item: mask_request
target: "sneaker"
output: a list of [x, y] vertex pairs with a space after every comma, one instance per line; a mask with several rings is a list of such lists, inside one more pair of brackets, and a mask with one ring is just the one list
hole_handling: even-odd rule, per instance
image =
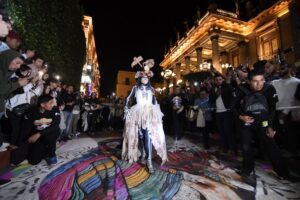
[[55, 156], [51, 157], [49, 159], [49, 157], [45, 159], [48, 165], [52, 166], [56, 165], [58, 161], [57, 162], [57, 158], [58, 157]]
[[243, 181], [247, 184], [254, 187], [255, 189], [256, 185], [256, 175], [254, 171], [253, 171], [250, 173], [246, 173], [246, 172], [242, 170], [240, 173], [238, 172], [241, 176]]
[[76, 132], [75, 135], [76, 137], [80, 135], [81, 133], [80, 132]]
[[10, 144], [8, 143], [3, 143], [1, 147], [0, 145], [0, 152], [8, 150], [9, 149], [7, 149]]

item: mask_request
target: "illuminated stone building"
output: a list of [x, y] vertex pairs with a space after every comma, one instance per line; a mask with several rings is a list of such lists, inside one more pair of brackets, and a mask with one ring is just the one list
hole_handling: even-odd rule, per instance
[[129, 94], [132, 88], [136, 83], [135, 76], [135, 72], [128, 71], [124, 71], [120, 70], [121, 71], [118, 71], [117, 77], [116, 92], [116, 96], [118, 97], [122, 97], [122, 96], [126, 98]]
[[224, 68], [231, 65], [235, 67], [241, 64], [252, 66], [258, 60], [266, 59], [267, 60], [273, 59], [278, 53], [278, 49], [286, 49], [293, 47], [294, 51], [285, 54], [286, 62], [293, 63], [300, 58], [299, 51], [300, 46], [299, 23], [299, 10], [297, 12], [297, 5], [299, 9], [299, 1], [293, 0], [279, 0], [259, 13], [246, 20], [241, 20], [237, 13], [228, 12], [217, 8], [211, 9], [201, 18], [197, 22], [186, 34], [183, 38], [179, 39], [174, 46], [169, 49], [160, 65], [164, 70], [171, 69], [176, 75], [174, 83], [180, 82], [183, 75], [201, 71], [209, 68], [211, 64], [220, 72], [223, 72]]
[[83, 92], [87, 95], [89, 95], [93, 92], [97, 93], [97, 96], [99, 96], [100, 86], [100, 75], [99, 66], [96, 49], [95, 42], [93, 27], [92, 18], [93, 17], [85, 16], [84, 17], [82, 24], [85, 35], [86, 41], [86, 62], [83, 67], [81, 83], [81, 92]]

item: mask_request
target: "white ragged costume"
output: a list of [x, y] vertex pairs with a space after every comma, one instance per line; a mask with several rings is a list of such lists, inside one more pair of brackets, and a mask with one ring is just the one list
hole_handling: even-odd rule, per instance
[[161, 111], [160, 107], [155, 98], [154, 93], [154, 89], [150, 86], [149, 79], [154, 74], [149, 70], [154, 64], [154, 60], [147, 60], [144, 64], [145, 71], [140, 71], [136, 73], [137, 83], [133, 88], [126, 100], [125, 113], [125, 126], [123, 134], [123, 141], [122, 158], [125, 160], [129, 160], [129, 162], [134, 162], [138, 160], [138, 150], [140, 150], [142, 155], [145, 150], [147, 161], [147, 166], [151, 174], [154, 171], [152, 165], [152, 144], [162, 161], [163, 165], [167, 160], [167, 154], [165, 136], [163, 128], [162, 121], [163, 114]]

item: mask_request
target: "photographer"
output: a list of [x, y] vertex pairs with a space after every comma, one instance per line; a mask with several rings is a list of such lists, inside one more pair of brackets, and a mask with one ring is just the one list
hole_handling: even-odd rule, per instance
[[[27, 84], [28, 80], [25, 78], [19, 78], [17, 81], [13, 82], [10, 78], [14, 72], [18, 69], [23, 62], [21, 58], [19, 57], [20, 55], [19, 53], [13, 50], [6, 50], [0, 54], [0, 120], [3, 115], [4, 115], [5, 105], [5, 100], [12, 92], [18, 88]], [[1, 147], [3, 141], [2, 138], [2, 133], [0, 129], [0, 145]]]
[[32, 59], [32, 64], [28, 65], [32, 70], [32, 72], [30, 78], [37, 76], [39, 74], [39, 70], [40, 72], [43, 68], [44, 62], [44, 60], [40, 54], [36, 53], [35, 52], [35, 56]]
[[[13, 96], [10, 98], [8, 98], [5, 105], [6, 109], [6, 113], [9, 119], [12, 129], [10, 140], [10, 144], [9, 148], [15, 148], [19, 145], [19, 141], [20, 126], [22, 117], [25, 112], [31, 105], [31, 98], [36, 95], [40, 95], [42, 91], [40, 87], [35, 87], [36, 82], [37, 82], [39, 78], [38, 76], [31, 79], [29, 79], [30, 83], [13, 91]], [[22, 64], [21, 66], [16, 72], [12, 78], [13, 81], [17, 81], [20, 78], [29, 78], [31, 73], [31, 69], [28, 65]]]

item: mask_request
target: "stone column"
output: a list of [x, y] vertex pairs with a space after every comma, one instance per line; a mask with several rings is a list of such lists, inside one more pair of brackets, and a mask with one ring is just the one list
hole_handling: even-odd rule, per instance
[[187, 73], [190, 73], [191, 69], [189, 68], [191, 67], [190, 64], [190, 56], [185, 56], [185, 62]]
[[247, 43], [244, 41], [240, 41], [239, 43], [238, 41], [239, 51], [239, 58], [240, 64], [245, 65], [243, 66], [247, 65], [247, 47], [246, 49]]
[[220, 53], [222, 64], [224, 64], [229, 63], [228, 54], [228, 52], [227, 51], [223, 51]]
[[291, 27], [293, 31], [292, 32], [293, 42], [292, 46], [294, 47], [294, 53], [295, 57], [293, 61], [292, 59], [291, 62], [294, 62], [300, 59], [300, 21], [300, 15], [299, 11], [300, 7], [300, 2], [298, 1], [294, 1], [290, 4], [289, 5], [290, 15]]
[[176, 74], [176, 83], [177, 85], [177, 81], [181, 79], [181, 63], [176, 63], [176, 68], [175, 66], [176, 72], [175, 71]]
[[218, 40], [219, 36], [218, 35], [214, 35], [210, 37], [212, 44], [212, 63], [214, 67], [217, 71], [222, 72], [222, 71], [219, 61], [219, 56], [220, 58], [219, 51], [219, 47]]
[[202, 60], [202, 52], [203, 48], [202, 47], [198, 47], [196, 48], [197, 60], [197, 67], [198, 69], [200, 65], [203, 61]]

